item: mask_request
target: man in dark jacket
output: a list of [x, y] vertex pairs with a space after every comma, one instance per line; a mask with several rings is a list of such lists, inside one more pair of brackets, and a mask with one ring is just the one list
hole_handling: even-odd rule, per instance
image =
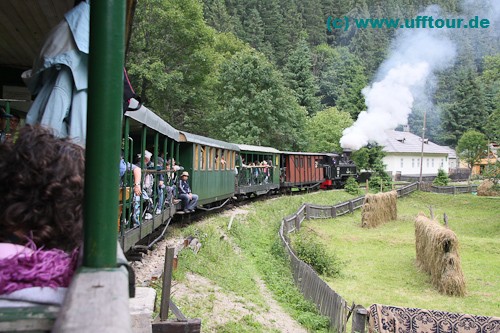
[[192, 193], [188, 181], [189, 173], [185, 170], [181, 175], [178, 187], [179, 187], [179, 198], [183, 201], [184, 212], [187, 213], [194, 212], [197, 205], [198, 199], [198, 195]]

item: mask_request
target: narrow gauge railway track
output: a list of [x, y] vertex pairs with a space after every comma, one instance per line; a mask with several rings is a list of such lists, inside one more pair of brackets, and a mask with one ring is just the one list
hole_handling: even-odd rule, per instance
[[[186, 225], [197, 222], [207, 217], [238, 207], [244, 206], [250, 203], [278, 197], [285, 194], [274, 191], [269, 191], [268, 193], [257, 196], [244, 197], [237, 199], [236, 197], [230, 198], [227, 204], [221, 206], [205, 209], [199, 209], [190, 214], [178, 213], [157, 228], [151, 233], [131, 247], [126, 253], [126, 258], [130, 261], [142, 260], [143, 254], [152, 249], [155, 244], [165, 238], [167, 234], [169, 226], [173, 224], [182, 225]], [[298, 194], [299, 192], [293, 193]]]
[[242, 196], [239, 198], [233, 197], [228, 200], [227, 204], [210, 208], [204, 208], [196, 210], [195, 212], [190, 214], [178, 213], [161, 225], [131, 248], [126, 254], [127, 259], [131, 261], [143, 260], [143, 254], [152, 249], [155, 244], [165, 238], [168, 232], [168, 228], [171, 224], [186, 225], [197, 222], [212, 215], [219, 214], [237, 207], [245, 206], [251, 203], [280, 197], [284, 195], [298, 195], [319, 190], [319, 184], [316, 185], [300, 189], [296, 191], [269, 191], [266, 193], [258, 195]]

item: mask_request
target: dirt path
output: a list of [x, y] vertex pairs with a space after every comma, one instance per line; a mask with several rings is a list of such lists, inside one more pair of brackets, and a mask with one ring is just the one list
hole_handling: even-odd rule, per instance
[[[266, 304], [265, 306], [259, 306], [232, 293], [225, 292], [212, 281], [199, 275], [188, 273], [184, 282], [175, 282], [172, 286], [172, 296], [189, 311], [198, 312], [203, 315], [202, 324], [202, 332], [217, 332], [217, 327], [231, 321], [239, 321], [246, 316], [250, 316], [265, 327], [267, 331], [297, 333], [307, 332], [274, 300], [271, 293], [265, 284], [259, 277], [255, 277], [255, 281]], [[179, 239], [167, 239], [158, 243], [156, 249], [148, 254], [141, 262], [134, 262], [133, 266], [136, 274], [136, 286], [149, 286], [152, 280], [159, 279], [162, 273], [166, 246], [175, 246], [183, 241]], [[242, 210], [231, 211], [231, 215], [246, 214]], [[209, 304], [208, 308], [201, 309], [197, 308], [197, 304]]]

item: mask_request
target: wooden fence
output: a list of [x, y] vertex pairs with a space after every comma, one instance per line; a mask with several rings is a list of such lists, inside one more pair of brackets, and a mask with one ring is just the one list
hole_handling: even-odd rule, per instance
[[[290, 259], [291, 266], [295, 283], [307, 300], [313, 301], [321, 314], [330, 318], [330, 329], [336, 332], [342, 333], [346, 332], [346, 328], [347, 322], [351, 314], [353, 319], [352, 332], [364, 332], [367, 312], [362, 306], [353, 304], [349, 306], [344, 298], [331, 289], [329, 285], [324, 282], [314, 270], [314, 269], [297, 257], [290, 244], [289, 234], [300, 229], [301, 224], [305, 219], [332, 218], [346, 214], [362, 207], [364, 199], [364, 196], [356, 198], [333, 206], [322, 206], [310, 204], [304, 204], [293, 214], [284, 218], [282, 221], [279, 233], [282, 243], [286, 250]], [[418, 182], [397, 189], [398, 197], [410, 194], [418, 189]]]
[[422, 182], [419, 186], [421, 191], [437, 193], [444, 194], [459, 194], [466, 193], [477, 192], [477, 189], [478, 185], [468, 185], [446, 186], [436, 186], [431, 183]]

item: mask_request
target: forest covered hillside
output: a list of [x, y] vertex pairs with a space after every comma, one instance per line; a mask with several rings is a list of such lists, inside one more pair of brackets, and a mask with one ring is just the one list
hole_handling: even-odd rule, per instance
[[[500, 140], [500, 5], [493, 0], [460, 1], [362, 0], [343, 1], [335, 0], [142, 0], [137, 3], [133, 33], [127, 56], [127, 66], [132, 82], [145, 104], [177, 128], [227, 141], [271, 146], [281, 149], [323, 151], [339, 150], [343, 130], [355, 123], [361, 111], [388, 113], [380, 117], [381, 125], [371, 122], [371, 126], [381, 129], [384, 116], [393, 128], [408, 120], [411, 131], [421, 136], [424, 111], [427, 119], [427, 137], [439, 144], [455, 146], [464, 132], [472, 128], [483, 133], [491, 140]], [[477, 28], [427, 28], [422, 28], [423, 16], [444, 22], [476, 22]], [[356, 20], [367, 23], [366, 19], [396, 19], [409, 24], [406, 28], [370, 27], [356, 27]]]

